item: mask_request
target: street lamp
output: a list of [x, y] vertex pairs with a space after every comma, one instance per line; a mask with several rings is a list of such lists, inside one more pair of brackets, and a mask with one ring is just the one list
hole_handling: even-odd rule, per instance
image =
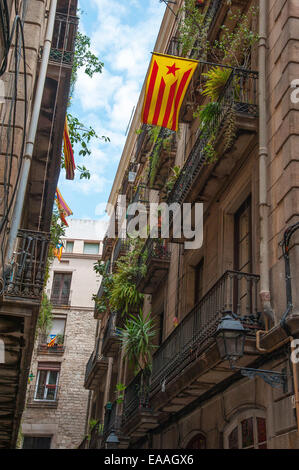
[[119, 444], [119, 440], [116, 434], [115, 434], [113, 430], [109, 435], [106, 441], [106, 449], [110, 450], [114, 449], [118, 449]]
[[257, 376], [261, 377], [264, 381], [273, 387], [278, 389], [281, 385], [285, 391], [287, 381], [285, 372], [282, 373], [268, 370], [257, 369], [242, 367], [237, 367], [235, 364], [237, 360], [243, 357], [246, 335], [246, 331], [237, 316], [231, 312], [225, 312], [225, 315], [218, 326], [216, 333], [216, 341], [221, 359], [229, 361], [230, 367], [233, 370], [238, 370], [244, 376], [251, 378], [251, 379]]

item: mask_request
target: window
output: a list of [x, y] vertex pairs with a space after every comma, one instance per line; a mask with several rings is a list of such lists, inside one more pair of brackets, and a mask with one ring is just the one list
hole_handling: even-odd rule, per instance
[[204, 263], [204, 259], [202, 259], [195, 269], [195, 304], [196, 304], [202, 299], [203, 295], [203, 281]]
[[54, 305], [60, 305], [65, 306], [69, 304], [70, 289], [71, 283], [72, 273], [59, 273], [55, 272], [53, 280], [51, 298], [51, 302]]
[[57, 396], [58, 384], [60, 369], [60, 363], [39, 363], [38, 368], [37, 379], [35, 391], [34, 400], [53, 402], [57, 400]]
[[206, 438], [200, 433], [199, 433], [192, 439], [186, 447], [186, 449], [206, 449]]
[[251, 216], [251, 197], [249, 197], [235, 214], [235, 244], [234, 242], [235, 250], [235, 269], [238, 271], [250, 273], [252, 269], [252, 239]]
[[74, 242], [69, 241], [67, 242], [66, 243], [66, 253], [73, 253], [74, 246]]
[[37, 437], [25, 436], [24, 438], [23, 445], [23, 449], [50, 449], [51, 447], [51, 437]]
[[230, 426], [228, 430], [225, 434], [225, 448], [230, 449], [267, 449], [267, 440], [266, 419], [257, 412], [253, 412], [251, 416], [247, 416], [243, 414], [236, 420], [234, 424]]
[[99, 252], [99, 243], [84, 243], [84, 254], [98, 254]]

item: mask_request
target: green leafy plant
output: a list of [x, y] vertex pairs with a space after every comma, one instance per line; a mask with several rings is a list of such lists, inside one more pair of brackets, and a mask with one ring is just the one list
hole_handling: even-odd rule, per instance
[[120, 329], [120, 339], [124, 353], [124, 355], [128, 360], [129, 364], [133, 367], [136, 374], [140, 371], [150, 370], [152, 362], [152, 354], [156, 346], [154, 345], [153, 340], [157, 333], [155, 329], [154, 323], [149, 313], [144, 319], [140, 313], [138, 316], [130, 315], [125, 324], [124, 328]]
[[219, 102], [210, 102], [198, 108], [196, 112], [193, 114], [194, 118], [199, 118], [200, 122], [200, 128], [202, 129], [211, 125], [218, 117], [221, 110], [221, 106]]
[[53, 322], [52, 305], [47, 296], [44, 292], [42, 298], [40, 310], [37, 325], [38, 331], [43, 335], [48, 335], [51, 329]]
[[184, 6], [180, 11], [181, 19], [179, 27], [179, 43], [180, 41], [182, 55], [203, 60], [206, 58], [209, 46], [208, 37], [208, 33], [210, 21], [206, 21], [206, 14], [196, 6], [196, 0], [185, 0]]
[[115, 392], [117, 395], [116, 403], [117, 402], [119, 404], [123, 403], [125, 395], [124, 396], [125, 389], [126, 391], [126, 386], [124, 384], [120, 383], [118, 383], [117, 385], [116, 383], [116, 388]]
[[168, 193], [172, 190], [175, 184], [181, 173], [181, 168], [178, 166], [173, 166], [175, 167], [171, 168], [171, 174], [167, 181], [165, 186]]
[[224, 89], [231, 75], [232, 71], [230, 68], [227, 68], [218, 66], [216, 67], [211, 67], [207, 73], [202, 74], [207, 80], [204, 86], [204, 91], [203, 89], [202, 95], [207, 96], [214, 102], [218, 100]]
[[101, 315], [105, 313], [110, 307], [110, 299], [111, 291], [113, 284], [113, 275], [109, 273], [108, 264], [101, 261], [97, 261], [99, 262], [95, 263], [93, 269], [97, 274], [102, 276], [102, 282], [103, 292], [101, 298], [98, 298], [96, 294], [92, 296], [95, 302], [95, 306], [98, 314]]
[[113, 282], [109, 298], [109, 303], [112, 310], [121, 312], [121, 316], [140, 309], [143, 302], [144, 296], [137, 289], [136, 282], [140, 274], [144, 275], [146, 271], [146, 266], [141, 262], [143, 258], [140, 258], [141, 252], [143, 245], [142, 241], [138, 239], [134, 239], [130, 240], [130, 248], [124, 256], [120, 257], [116, 264], [116, 271], [113, 277]]

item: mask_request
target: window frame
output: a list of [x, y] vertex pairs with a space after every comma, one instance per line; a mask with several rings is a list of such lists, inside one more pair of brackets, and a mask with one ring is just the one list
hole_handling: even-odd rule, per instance
[[[34, 397], [34, 401], [44, 403], [44, 402], [49, 403], [54, 403], [57, 401], [58, 387], [59, 380], [60, 374], [60, 370], [56, 369], [55, 370], [50, 367], [48, 368], [50, 369], [43, 369], [41, 364], [38, 369], [37, 373], [37, 377], [35, 386]], [[54, 399], [49, 400], [45, 398], [49, 389], [52, 388], [54, 389], [54, 385], [49, 383], [50, 372], [57, 372], [57, 374], [55, 386], [55, 390]], [[46, 375], [46, 381], [44, 387], [44, 398], [37, 398], [37, 394], [38, 390], [41, 385], [39, 384], [40, 378], [40, 373], [46, 370], [47, 374]], [[49, 388], [48, 385], [52, 385]]]
[[[238, 450], [246, 450], [247, 448], [242, 448], [242, 422], [248, 419], [253, 418], [253, 435], [254, 439], [253, 448], [258, 450], [260, 445], [266, 444], [268, 449], [269, 436], [268, 438], [268, 422], [266, 414], [263, 410], [255, 409], [256, 410], [247, 410], [242, 413], [240, 413], [233, 419], [231, 421], [225, 429], [224, 433], [223, 438], [224, 449], [230, 450], [229, 443], [229, 438], [232, 432], [236, 428], [238, 428]], [[266, 424], [266, 441], [258, 443], [258, 437], [257, 418], [261, 418], [265, 420]]]

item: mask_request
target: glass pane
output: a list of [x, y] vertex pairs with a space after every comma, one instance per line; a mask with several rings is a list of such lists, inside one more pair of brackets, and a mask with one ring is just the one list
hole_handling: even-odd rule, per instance
[[239, 448], [238, 441], [238, 427], [236, 427], [231, 433], [229, 436], [229, 449], [237, 449]]
[[241, 422], [242, 432], [242, 447], [245, 448], [250, 447], [254, 445], [254, 441], [253, 422], [253, 418], [250, 418], [245, 420]]
[[45, 388], [47, 373], [47, 371], [41, 370], [40, 372], [39, 370], [39, 375], [37, 388], [35, 398], [38, 399], [44, 399]]
[[84, 243], [84, 254], [98, 254], [99, 252], [99, 244], [97, 243]]
[[266, 420], [263, 418], [258, 417], [257, 420], [258, 438], [258, 443], [263, 443], [267, 441], [266, 428]]
[[73, 253], [74, 243], [75, 242], [67, 242], [66, 245], [66, 253]]
[[47, 400], [53, 400], [51, 401], [55, 400], [56, 396], [55, 398], [56, 392], [56, 387], [54, 387], [48, 388], [47, 386], [46, 399]]
[[57, 381], [57, 376], [58, 372], [56, 371], [50, 371], [49, 376], [48, 384], [51, 385], [56, 385]]

